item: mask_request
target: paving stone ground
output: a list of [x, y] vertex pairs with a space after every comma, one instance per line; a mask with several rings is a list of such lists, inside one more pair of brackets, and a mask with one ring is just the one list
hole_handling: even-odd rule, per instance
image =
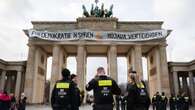
[[[34, 105], [32, 106], [27, 106], [27, 109], [25, 110], [52, 110], [50, 106], [48, 105]], [[89, 105], [85, 105], [81, 107], [80, 106], [80, 110], [92, 110], [91, 106]], [[193, 107], [191, 107], [190, 110], [195, 110], [195, 106]], [[152, 108], [149, 109], [152, 110]], [[170, 108], [166, 109], [169, 110], [169, 109]]]
[[[34, 106], [30, 105], [32, 106], [27, 106], [26, 110], [52, 110], [50, 106], [48, 105], [32, 105]], [[92, 110], [91, 106], [87, 105], [80, 107], [80, 110]]]

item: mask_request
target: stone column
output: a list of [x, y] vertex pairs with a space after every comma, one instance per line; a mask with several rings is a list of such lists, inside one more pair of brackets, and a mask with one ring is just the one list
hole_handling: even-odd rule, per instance
[[86, 51], [85, 46], [81, 45], [80, 44], [77, 48], [77, 59], [76, 57], [77, 65], [77, 69], [78, 81], [78, 85], [81, 91], [85, 90], [85, 83], [86, 69]]
[[179, 92], [179, 83], [178, 79], [179, 81], [178, 76], [178, 74], [175, 70], [173, 73], [173, 79], [174, 87], [174, 91], [175, 97]]
[[167, 55], [166, 48], [167, 44], [163, 44], [165, 45], [160, 45], [159, 50], [160, 48], [159, 52], [160, 50], [160, 58], [161, 68], [160, 66], [161, 70], [161, 74], [160, 72], [161, 76], [160, 74], [161, 78], [160, 76], [161, 80], [161, 84], [163, 84], [161, 86], [164, 93], [165, 91], [166, 95], [170, 95], [171, 90], [170, 92], [169, 74], [168, 67], [167, 59]]
[[51, 97], [51, 93], [56, 81], [60, 79], [59, 78], [61, 73], [60, 66], [60, 62], [59, 64], [60, 60], [60, 48], [62, 48], [58, 45], [54, 45], [53, 48], [53, 50], [52, 55], [53, 53], [52, 62], [52, 67], [51, 74], [50, 89], [50, 95]]
[[192, 104], [194, 104], [195, 96], [195, 92], [194, 88], [195, 90], [194, 79], [193, 72], [190, 71], [189, 73], [189, 77], [190, 89], [191, 96], [192, 102]]
[[132, 57], [131, 53], [132, 54], [130, 50], [127, 54], [127, 79], [128, 77], [129, 69], [132, 69], [132, 63], [131, 60], [132, 62], [131, 55]]
[[143, 74], [142, 61], [142, 54], [141, 45], [136, 45], [135, 44], [134, 49], [133, 53], [134, 51], [133, 55], [134, 53], [134, 57], [135, 61], [134, 64], [133, 64], [136, 71], [139, 75], [140, 79], [143, 79]]
[[16, 85], [15, 90], [15, 95], [17, 98], [18, 99], [20, 95], [21, 81], [22, 73], [23, 72], [19, 71], [17, 73]]
[[183, 76], [182, 77], [182, 82], [184, 91], [187, 93], [188, 89], [187, 81], [187, 77]]
[[148, 87], [149, 85], [148, 92], [150, 96], [150, 98], [152, 98], [154, 94], [154, 92], [157, 92], [151, 89], [153, 87], [150, 87], [151, 83], [151, 79], [150, 74], [151, 76], [151, 70], [150, 72], [152, 64], [151, 65], [150, 56], [149, 54], [146, 56], [147, 60], [147, 70], [148, 78], [147, 76], [148, 82]]
[[61, 70], [66, 67], [66, 61], [63, 60], [66, 60], [67, 55], [66, 54], [63, 48], [61, 48], [59, 54], [59, 68], [60, 72], [58, 80], [59, 79], [63, 78], [62, 77], [61, 74]]
[[155, 58], [156, 70], [157, 82], [156, 80], [157, 85], [156, 83], [157, 87], [156, 85], [157, 88], [157, 92], [158, 90], [161, 94], [162, 90], [161, 83], [161, 69], [160, 56], [160, 52], [159, 48], [155, 48]]
[[118, 81], [117, 66], [117, 49], [115, 45], [111, 45], [108, 51], [108, 72], [111, 78], [112, 78], [117, 82]]
[[1, 74], [3, 75], [1, 75], [0, 86], [0, 90], [4, 90], [5, 84], [6, 71], [4, 69]]
[[11, 93], [12, 85], [11, 87], [12, 83], [12, 75], [10, 74], [7, 75], [6, 87], [5, 87], [8, 93]]
[[85, 46], [81, 45], [80, 44], [77, 48], [77, 59], [76, 57], [77, 63], [77, 69], [78, 81], [78, 85], [81, 90], [85, 90], [85, 83], [86, 69], [86, 51]]
[[27, 103], [32, 103], [33, 93], [33, 81], [35, 70], [35, 55], [36, 47], [33, 45], [29, 45], [29, 50], [27, 64], [25, 79], [25, 85], [24, 90], [25, 94], [28, 98], [27, 99]]
[[[38, 46], [35, 52], [35, 57], [34, 61], [35, 59], [34, 66], [33, 81], [33, 89], [32, 93], [33, 91], [32, 96], [32, 103], [36, 104], [41, 102], [38, 101], [40, 101], [39, 97], [36, 97], [40, 94], [43, 94], [41, 93], [42, 91], [41, 90], [43, 89], [38, 85], [42, 85], [41, 84], [39, 81], [40, 78], [38, 72], [39, 74], [39, 70], [37, 70], [41, 67], [39, 66], [41, 62], [40, 60], [41, 60], [40, 48]], [[41, 92], [39, 94], [36, 93]]]

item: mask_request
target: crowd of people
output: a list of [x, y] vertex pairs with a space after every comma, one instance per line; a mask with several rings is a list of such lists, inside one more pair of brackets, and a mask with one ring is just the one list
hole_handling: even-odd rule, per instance
[[[148, 110], [150, 105], [150, 98], [148, 94], [146, 86], [144, 82], [145, 81], [140, 80], [138, 75], [137, 75], [136, 71], [129, 71], [128, 77], [127, 94], [122, 94], [123, 98], [119, 95], [121, 95], [121, 90], [115, 80], [108, 76], [107, 76], [103, 67], [99, 67], [98, 69], [97, 67], [97, 72], [94, 78], [91, 81], [90, 80], [86, 86], [86, 91], [91, 91], [92, 89], [94, 94], [92, 100], [94, 101], [89, 100], [93, 108], [93, 110], [113, 110], [114, 106], [115, 106], [120, 109], [119, 104], [119, 103], [114, 104], [115, 100], [113, 97], [115, 96], [120, 96], [120, 97], [118, 98], [123, 100], [127, 103], [122, 104], [122, 110]], [[81, 95], [79, 90], [77, 86], [78, 84], [76, 75], [70, 75], [70, 71], [67, 69], [63, 69], [62, 72], [62, 76], [63, 78], [61, 80], [57, 81], [52, 91], [51, 100], [51, 105], [53, 110], [79, 110], [79, 106], [81, 105], [84, 96]]]
[[154, 96], [153, 95], [152, 102], [153, 110], [166, 110], [167, 106], [168, 106], [168, 102], [169, 102], [170, 110], [189, 110], [189, 107], [191, 103], [191, 101], [189, 97], [189, 96], [186, 95], [186, 93], [182, 93], [181, 95], [176, 95], [178, 96], [170, 95], [172, 96], [168, 99], [164, 94], [163, 92], [161, 96], [158, 91]]
[[26, 106], [26, 99], [27, 99], [24, 93], [22, 93], [20, 99], [17, 101], [14, 95], [15, 94], [8, 94], [6, 90], [2, 91], [0, 91], [0, 110], [25, 110]]
[[[116, 110], [149, 110], [151, 104], [154, 110], [166, 110], [169, 101], [170, 106], [170, 110], [189, 110], [190, 98], [184, 93], [180, 95], [175, 96], [171, 95], [172, 96], [168, 99], [163, 91], [161, 94], [158, 92], [153, 96], [151, 100], [150, 99], [149, 94], [147, 90], [145, 82], [139, 78], [139, 76], [135, 71], [129, 70], [128, 77], [128, 83], [125, 92], [123, 92], [114, 79], [106, 75], [105, 71], [103, 67], [99, 67], [96, 74], [94, 78], [90, 80], [86, 86], [86, 91], [93, 91], [93, 96], [87, 95], [90, 100], [86, 100], [93, 106], [93, 110], [113, 110], [114, 107], [116, 107]], [[85, 93], [78, 88], [78, 80], [77, 75], [73, 74], [66, 68], [62, 70], [62, 79], [56, 82], [52, 91], [51, 98], [51, 106], [53, 110], [78, 110], [84, 99], [84, 95]], [[25, 110], [26, 104], [26, 98], [23, 92], [21, 95], [21, 98], [17, 101], [13, 94], [9, 94], [5, 91], [0, 92], [0, 110]]]

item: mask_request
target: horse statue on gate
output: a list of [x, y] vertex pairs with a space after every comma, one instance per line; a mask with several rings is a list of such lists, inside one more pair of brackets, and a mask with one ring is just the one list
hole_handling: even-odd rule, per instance
[[106, 8], [105, 13], [105, 17], [108, 18], [106, 17], [111, 17], [113, 14], [113, 3], [110, 7], [109, 12]]
[[85, 6], [86, 5], [82, 5], [83, 10], [83, 14], [85, 17], [89, 17], [90, 16]]

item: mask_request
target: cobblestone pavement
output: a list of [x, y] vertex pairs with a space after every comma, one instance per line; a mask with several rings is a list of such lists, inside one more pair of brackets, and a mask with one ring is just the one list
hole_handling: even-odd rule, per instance
[[[25, 110], [52, 110], [50, 106], [48, 105], [35, 105], [33, 106], [27, 106], [27, 109]], [[85, 106], [87, 105], [83, 106], [79, 109], [82, 110], [92, 110], [91, 106]]]
[[[27, 106], [27, 109], [25, 110], [52, 110], [50, 106], [46, 105], [35, 105], [37, 106], [33, 105], [35, 106]], [[85, 106], [87, 105], [83, 106], [79, 109], [82, 110], [92, 110], [91, 106]], [[190, 110], [195, 110], [195, 107], [192, 108], [191, 106]], [[152, 110], [152, 108], [149, 109]], [[168, 108], [167, 110], [169, 110]]]

